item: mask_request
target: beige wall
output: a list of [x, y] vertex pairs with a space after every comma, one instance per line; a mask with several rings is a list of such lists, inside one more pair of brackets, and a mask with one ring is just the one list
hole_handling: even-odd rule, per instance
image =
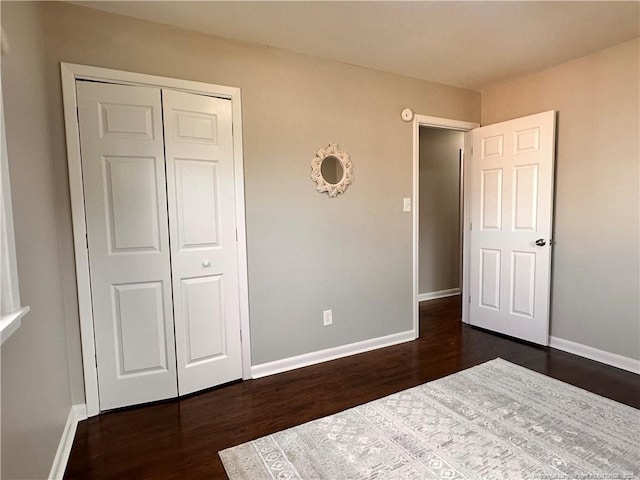
[[460, 287], [460, 184], [460, 150], [464, 145], [464, 133], [440, 128], [420, 127], [419, 142], [419, 258], [419, 292], [423, 294]]
[[[411, 215], [402, 212], [402, 198], [411, 196], [412, 168], [412, 127], [400, 119], [399, 113], [406, 105], [423, 114], [478, 122], [481, 102], [478, 93], [248, 44], [240, 43], [66, 4], [42, 3], [49, 102], [57, 199], [62, 274], [68, 311], [70, 353], [74, 402], [83, 401], [83, 394], [71, 223], [59, 73], [59, 61], [70, 62], [240, 87], [242, 91], [252, 353], [253, 365], [403, 331], [412, 329], [412, 293]], [[317, 192], [310, 178], [310, 163], [318, 149], [334, 141], [350, 154], [354, 167], [355, 181], [344, 195], [331, 199]], [[322, 327], [323, 309], [333, 309], [333, 326]]]
[[10, 53], [2, 57], [2, 82], [14, 217], [21, 300], [32, 309], [23, 320], [22, 325], [2, 346], [1, 399], [2, 479], [47, 479], [71, 404], [69, 372], [56, 223], [57, 196], [55, 191], [47, 116], [43, 62], [43, 48], [39, 10], [35, 4], [16, 4], [1, 2], [2, 27], [9, 39]]
[[528, 77], [490, 88], [482, 92], [482, 124], [488, 124], [553, 109], [558, 111], [555, 216], [551, 332], [554, 336], [632, 358], [640, 359], [639, 260], [639, 244], [640, 72], [640, 42], [636, 39], [593, 55], [576, 60]]

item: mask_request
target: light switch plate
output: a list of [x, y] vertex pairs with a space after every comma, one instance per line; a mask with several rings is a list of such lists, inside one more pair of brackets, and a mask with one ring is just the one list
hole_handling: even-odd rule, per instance
[[411, 210], [411, 198], [404, 198], [403, 201], [403, 211], [406, 212], [410, 212]]

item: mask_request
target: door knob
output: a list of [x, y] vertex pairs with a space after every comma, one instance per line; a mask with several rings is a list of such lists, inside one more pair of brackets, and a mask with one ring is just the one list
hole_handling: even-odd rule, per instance
[[543, 239], [541, 238], [535, 241], [535, 243], [536, 245], [541, 247], [546, 245], [546, 241]]
[[205, 260], [202, 262], [202, 266], [206, 268], [211, 266], [211, 264], [210, 260]]

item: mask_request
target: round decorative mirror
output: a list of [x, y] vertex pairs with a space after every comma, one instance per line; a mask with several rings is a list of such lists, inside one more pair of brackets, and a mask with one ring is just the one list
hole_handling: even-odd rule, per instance
[[339, 183], [343, 176], [344, 170], [340, 161], [337, 157], [333, 156], [328, 156], [323, 159], [321, 166], [321, 173], [326, 182], [335, 185]]
[[322, 193], [326, 191], [329, 197], [334, 197], [340, 193], [344, 193], [347, 187], [353, 180], [353, 166], [348, 154], [342, 150], [335, 144], [329, 144], [329, 146], [319, 150], [311, 164], [312, 170], [311, 179], [317, 183], [317, 191]]

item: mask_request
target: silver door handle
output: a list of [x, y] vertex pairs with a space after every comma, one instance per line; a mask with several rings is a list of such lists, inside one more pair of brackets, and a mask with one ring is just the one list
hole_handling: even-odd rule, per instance
[[535, 243], [536, 245], [541, 247], [546, 245], [546, 241], [543, 239], [541, 238], [535, 241]]
[[206, 268], [210, 267], [211, 265], [211, 261], [209, 260], [205, 260], [202, 262], [202, 266]]

